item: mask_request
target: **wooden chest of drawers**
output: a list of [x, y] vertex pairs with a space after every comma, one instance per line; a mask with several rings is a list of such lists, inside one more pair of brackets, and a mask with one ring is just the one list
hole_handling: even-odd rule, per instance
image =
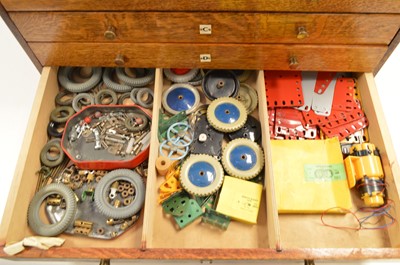
[[[52, 102], [58, 91], [57, 66], [113, 66], [158, 68], [156, 72], [153, 119], [158, 120], [158, 110], [161, 106], [161, 93], [171, 84], [163, 78], [162, 69], [171, 67], [198, 68], [338, 71], [353, 72], [362, 95], [364, 109], [370, 121], [370, 140], [380, 147], [390, 198], [400, 205], [398, 180], [400, 173], [383, 117], [372, 74], [377, 71], [400, 40], [400, 1], [373, 0], [320, 1], [316, 0], [280, 1], [226, 1], [187, 1], [178, 4], [169, 0], [148, 2], [118, 0], [105, 2], [68, 0], [51, 3], [47, 1], [2, 0], [1, 14], [39, 69], [43, 71], [28, 130], [15, 179], [1, 227], [0, 242], [5, 243], [16, 241], [32, 233], [27, 226], [25, 217], [35, 180], [29, 176], [39, 167], [38, 154], [47, 137], [45, 129], [49, 114], [54, 106]], [[263, 146], [266, 151], [266, 184], [258, 224], [254, 226], [234, 225], [226, 233], [205, 232], [196, 226], [178, 232], [168, 226], [156, 201], [158, 179], [154, 167], [159, 144], [157, 139], [152, 139], [149, 162], [149, 173], [144, 216], [136, 227], [120, 238], [108, 242], [62, 236], [68, 240], [63, 247], [44, 251], [30, 249], [18, 256], [22, 258], [154, 259], [245, 259], [258, 260], [281, 259], [341, 259], [400, 258], [400, 228], [398, 223], [387, 230], [354, 232], [340, 231], [319, 226], [319, 215], [282, 215], [277, 212], [270, 154], [270, 146], [263, 74], [258, 70], [250, 81], [257, 89], [259, 97], [259, 114], [263, 130]], [[153, 123], [152, 131], [157, 131], [157, 124]]]

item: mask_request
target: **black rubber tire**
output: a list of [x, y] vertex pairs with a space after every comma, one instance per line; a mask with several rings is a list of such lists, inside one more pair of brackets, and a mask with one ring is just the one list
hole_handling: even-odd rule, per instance
[[116, 68], [116, 74], [119, 80], [120, 80], [126, 84], [133, 87], [142, 87], [147, 85], [153, 81], [155, 76], [155, 69], [149, 68], [144, 69], [144, 76], [135, 78], [131, 77], [127, 75], [124, 68]]
[[107, 88], [108, 88], [116, 92], [122, 93], [131, 91], [132, 89], [132, 87], [128, 85], [124, 84], [120, 84], [112, 80], [112, 76], [116, 68], [106, 68], [103, 73], [103, 81]]
[[[73, 98], [75, 97], [75, 93], [73, 93], [67, 90], [63, 90], [58, 93], [55, 98], [55, 103], [60, 106], [71, 106]], [[72, 96], [67, 100], [63, 101], [62, 98], [68, 95]]]
[[[145, 195], [145, 186], [143, 180], [139, 174], [134, 171], [127, 169], [118, 169], [112, 171], [107, 174], [99, 181], [95, 190], [94, 199], [96, 205], [98, 210], [103, 214], [109, 218], [120, 219], [131, 217], [140, 211], [144, 203]], [[128, 182], [132, 184], [135, 190], [135, 196], [131, 204], [125, 207], [116, 208], [108, 202], [108, 193], [111, 186], [114, 181], [122, 180]]]
[[[106, 105], [112, 105], [117, 104], [118, 98], [116, 92], [110, 89], [105, 89], [101, 90], [96, 94], [94, 98], [95, 98], [95, 104]], [[102, 103], [102, 100], [105, 95], [111, 96], [112, 100], [110, 103]]]
[[[40, 161], [46, 166], [50, 167], [54, 167], [60, 165], [64, 159], [65, 155], [61, 147], [61, 140], [58, 138], [51, 140], [45, 144], [40, 153]], [[55, 159], [48, 159], [48, 154], [49, 150], [54, 147], [58, 149], [59, 153], [59, 156]]]
[[[33, 230], [33, 232], [41, 236], [56, 236], [62, 233], [74, 222], [74, 218], [76, 213], [77, 205], [74, 192], [70, 188], [63, 184], [59, 183], [53, 183], [44, 187], [35, 194], [29, 205], [28, 212], [28, 223], [29, 227]], [[62, 196], [65, 201], [66, 205], [66, 211], [63, 216], [60, 222], [53, 224], [47, 224], [42, 222], [40, 216], [40, 210], [42, 202], [50, 195], [57, 194]]]
[[[75, 112], [73, 108], [68, 106], [59, 106], [61, 107], [57, 107], [51, 112], [50, 117], [51, 121], [57, 122], [60, 123], [65, 123]], [[67, 115], [65, 116], [61, 116], [60, 114], [62, 113], [67, 113]]]
[[93, 88], [101, 81], [102, 73], [102, 68], [100, 67], [93, 67], [92, 70], [92, 74], [90, 78], [84, 82], [80, 83], [77, 83], [71, 80], [71, 75], [78, 67], [60, 67], [59, 71], [58, 72], [58, 80], [62, 87], [71, 92], [75, 93], [79, 93], [88, 91]]
[[[136, 96], [137, 104], [144, 108], [151, 109], [153, 105], [154, 95], [153, 90], [149, 88], [140, 88]], [[149, 96], [147, 100], [145, 101], [144, 101], [141, 99], [142, 97], [145, 93], [148, 93]]]
[[66, 123], [59, 123], [51, 121], [50, 121], [47, 128], [47, 133], [49, 137], [61, 138], [63, 134], [63, 129], [61, 132], [57, 130], [60, 128], [63, 128], [64, 130], [65, 124]]

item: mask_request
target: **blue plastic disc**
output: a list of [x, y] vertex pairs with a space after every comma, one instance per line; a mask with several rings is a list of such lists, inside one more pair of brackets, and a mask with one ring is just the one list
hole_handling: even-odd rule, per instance
[[214, 168], [210, 163], [202, 161], [194, 163], [193, 163], [190, 167], [188, 171], [188, 177], [191, 183], [196, 186], [199, 187], [206, 187], [212, 184], [214, 181], [216, 177], [216, 172]]
[[230, 153], [229, 158], [231, 163], [235, 168], [240, 170], [245, 171], [249, 170], [255, 166], [257, 162], [257, 156], [254, 150], [248, 146], [242, 145], [240, 145], [233, 149]]
[[183, 87], [178, 87], [174, 89], [167, 95], [166, 101], [169, 107], [177, 112], [186, 111], [190, 109], [195, 105], [196, 99], [196, 95], [190, 89]]
[[214, 114], [217, 120], [218, 120], [223, 123], [231, 124], [235, 122], [239, 119], [240, 115], [240, 111], [237, 106], [231, 103], [222, 103], [215, 108], [215, 112]]

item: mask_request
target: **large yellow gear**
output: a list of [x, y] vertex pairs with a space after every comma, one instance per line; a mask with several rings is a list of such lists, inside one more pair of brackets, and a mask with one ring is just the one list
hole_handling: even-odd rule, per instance
[[238, 100], [234, 98], [226, 97], [221, 97], [211, 102], [207, 110], [207, 119], [211, 126], [217, 130], [223, 132], [233, 132], [238, 130], [243, 127], [247, 119], [247, 112], [245, 106]]

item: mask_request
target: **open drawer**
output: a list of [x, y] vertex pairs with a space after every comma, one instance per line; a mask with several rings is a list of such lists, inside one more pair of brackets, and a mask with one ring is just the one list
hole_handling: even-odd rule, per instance
[[[161, 107], [162, 93], [171, 84], [163, 78], [162, 69], [157, 69], [154, 85], [153, 121], [151, 131], [151, 141], [144, 213], [138, 223], [124, 234], [113, 240], [97, 240], [80, 237], [61, 235], [66, 241], [63, 246], [45, 251], [34, 249], [27, 249], [16, 257], [23, 258], [46, 258], [121, 259], [246, 259], [254, 260], [271, 259], [335, 259], [400, 258], [400, 228], [398, 222], [387, 230], [353, 231], [339, 230], [322, 226], [319, 214], [278, 214], [276, 202], [271, 159], [267, 109], [264, 84], [263, 71], [254, 72], [249, 82], [257, 89], [259, 101], [257, 114], [262, 126], [262, 145], [265, 156], [265, 183], [262, 193], [262, 200], [256, 225], [249, 225], [236, 222], [232, 223], [225, 232], [205, 227], [196, 222], [181, 230], [175, 229], [171, 221], [163, 215], [161, 207], [157, 201], [159, 185], [162, 181], [155, 171], [155, 162], [159, 154], [159, 144], [157, 136], [159, 112]], [[0, 242], [13, 243], [33, 234], [27, 225], [26, 215], [29, 203], [33, 196], [36, 183], [35, 172], [40, 168], [39, 153], [47, 138], [46, 130], [50, 113], [54, 107], [54, 99], [58, 91], [57, 68], [46, 67], [43, 71], [20, 156], [1, 226]], [[400, 215], [396, 209], [400, 204], [398, 186], [399, 168], [383, 116], [372, 74], [368, 73], [354, 74], [357, 81], [357, 86], [361, 94], [364, 111], [369, 120], [369, 138], [380, 150], [387, 186], [388, 197], [396, 203], [391, 213], [399, 221]], [[361, 206], [353, 190], [353, 203], [356, 208]], [[5, 252], [0, 252], [0, 256], [6, 257]]]

